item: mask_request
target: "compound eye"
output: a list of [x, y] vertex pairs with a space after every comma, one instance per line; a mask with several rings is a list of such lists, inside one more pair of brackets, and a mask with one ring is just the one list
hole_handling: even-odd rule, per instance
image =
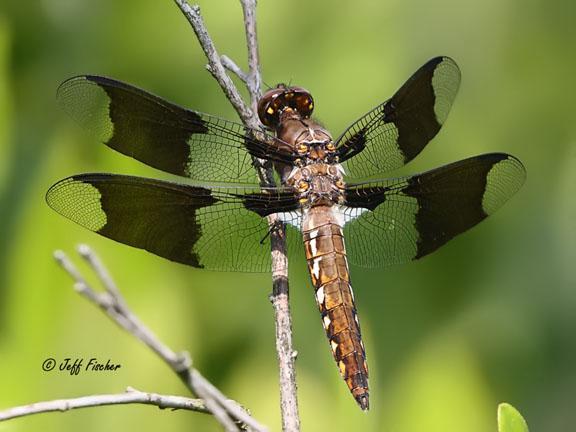
[[330, 142], [326, 145], [326, 149], [329, 151], [335, 151], [336, 148], [335, 147], [333, 143], [334, 142]]
[[303, 117], [308, 118], [312, 113], [314, 106], [312, 98], [307, 92], [305, 93], [301, 92], [295, 98], [295, 105], [298, 111]]
[[343, 181], [342, 180], [338, 180], [337, 182], [336, 180], [336, 184], [335, 182], [337, 188], [342, 190], [343, 189], [345, 188], [345, 185]]
[[302, 193], [307, 191], [309, 188], [309, 184], [307, 181], [301, 180], [298, 184], [297, 188], [298, 192]]
[[259, 101], [258, 106], [258, 115], [261, 122], [268, 127], [273, 128], [277, 126], [278, 118], [278, 97], [284, 90], [280, 88], [276, 88], [266, 92], [263, 96]]
[[259, 107], [259, 119], [265, 126], [273, 128], [277, 124], [278, 111], [272, 102], [266, 106], [266, 103], [261, 103]]

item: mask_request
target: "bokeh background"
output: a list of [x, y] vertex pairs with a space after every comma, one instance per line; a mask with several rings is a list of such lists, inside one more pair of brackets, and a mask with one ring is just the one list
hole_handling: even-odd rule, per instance
[[[454, 57], [464, 73], [461, 90], [443, 131], [404, 172], [415, 172], [484, 152], [505, 151], [522, 159], [529, 177], [519, 194], [487, 221], [420, 262], [378, 270], [351, 269], [371, 372], [372, 408], [367, 416], [357, 408], [331, 359], [303, 261], [291, 264], [290, 275], [300, 406], [304, 430], [425, 432], [496, 431], [496, 403], [507, 400], [523, 412], [533, 431], [562, 432], [576, 428], [576, 199], [576, 90], [573, 78], [576, 65], [576, 3], [567, 0], [401, 1], [397, 0], [340, 2], [294, 0], [289, 2], [260, 2], [258, 11], [263, 73], [266, 83], [291, 82], [308, 88], [315, 95], [317, 116], [337, 135], [350, 122], [391, 95], [425, 60], [440, 54]], [[104, 74], [132, 83], [186, 106], [234, 120], [236, 115], [204, 66], [205, 60], [190, 27], [172, 1], [2, 0], [0, 7], [0, 409], [41, 400], [123, 391], [129, 385], [144, 391], [187, 395], [185, 388], [160, 360], [72, 291], [70, 280], [54, 263], [51, 252], [61, 248], [73, 255], [76, 243], [87, 242], [101, 254], [135, 312], [171, 347], [190, 350], [196, 366], [228, 395], [241, 402], [275, 431], [279, 428], [279, 406], [269, 274], [215, 273], [188, 268], [93, 235], [49, 210], [43, 195], [52, 182], [74, 173], [99, 171], [162, 177], [160, 173], [116, 153], [86, 137], [57, 109], [54, 96], [58, 82], [78, 73]], [[0, 424], [0, 431], [220, 430], [209, 416], [137, 406], [120, 406], [37, 416]], [[246, 65], [240, 6], [236, 0], [200, 1], [207, 25], [220, 51]], [[123, 366], [116, 373], [83, 373], [78, 376], [40, 370], [46, 357], [111, 360]]]

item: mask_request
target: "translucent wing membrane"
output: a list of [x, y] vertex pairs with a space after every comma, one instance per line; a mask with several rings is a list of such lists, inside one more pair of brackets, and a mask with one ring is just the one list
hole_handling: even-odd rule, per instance
[[183, 108], [130, 85], [107, 78], [95, 76], [77, 76], [66, 81], [58, 88], [58, 98], [67, 113], [109, 147], [162, 171], [196, 180], [256, 184], [258, 180], [251, 156], [288, 163], [295, 159], [289, 146], [272, 137], [263, 135], [269, 143], [262, 142], [252, 137], [243, 125]]
[[[215, 270], [263, 272], [270, 270], [269, 228], [265, 216], [278, 212], [288, 225], [288, 248], [291, 258], [301, 256], [302, 240], [297, 230], [301, 225], [301, 214], [297, 197], [288, 189], [264, 189], [245, 187], [199, 187], [137, 177], [103, 174], [82, 174], [62, 180], [50, 188], [47, 194], [47, 202], [56, 211], [84, 227], [119, 242], [148, 251], [170, 260], [197, 267]], [[376, 267], [418, 259], [434, 251], [456, 236], [472, 227], [497, 210], [520, 188], [525, 179], [525, 170], [520, 161], [509, 155], [496, 153], [477, 156], [447, 165], [415, 176], [347, 185], [345, 201], [340, 209], [346, 222], [344, 233], [349, 261], [359, 266]]]
[[[107, 174], [83, 174], [64, 179], [50, 188], [46, 198], [52, 208], [73, 221], [101, 235], [174, 261], [196, 267], [228, 271], [271, 271], [269, 227], [265, 216], [276, 212], [286, 224], [289, 255], [302, 257], [302, 239], [299, 232], [303, 209], [294, 190], [287, 188], [260, 189], [251, 156], [291, 165], [298, 156], [287, 143], [262, 134], [259, 141], [242, 125], [183, 108], [127, 84], [98, 76], [79, 76], [64, 82], [58, 90], [58, 98], [68, 113], [109, 147], [160, 170], [200, 181], [244, 183], [244, 186], [192, 186], [151, 179]], [[521, 187], [526, 174], [521, 162], [507, 154], [495, 153], [473, 157], [409, 177], [347, 184], [344, 202], [332, 209], [341, 213], [349, 261], [361, 266], [374, 267], [417, 259], [434, 251], [454, 237], [472, 227], [494, 212]], [[437, 57], [424, 65], [388, 100], [350, 126], [336, 142], [338, 159], [344, 162], [350, 177], [363, 178], [398, 168], [414, 158], [438, 132], [447, 117], [460, 83], [459, 67], [449, 57]]]
[[437, 134], [447, 117], [460, 84], [460, 71], [455, 62], [447, 57], [437, 57], [426, 63], [400, 88], [392, 98], [378, 106], [350, 126], [336, 141], [337, 151], [340, 161], [346, 161], [345, 168], [351, 177], [364, 178], [399, 168], [417, 156], [430, 140]]
[[507, 154], [494, 153], [477, 156], [440, 167], [424, 173], [404, 178], [384, 180], [348, 186], [346, 191], [345, 214], [346, 219], [354, 219], [345, 225], [344, 232], [349, 261], [357, 265], [367, 267], [376, 267], [418, 259], [434, 251], [459, 234], [469, 229], [494, 212], [519, 190], [525, 179], [526, 171], [519, 160]]
[[[82, 226], [101, 235], [122, 243], [151, 252], [167, 259], [195, 267], [226, 271], [266, 272], [271, 270], [269, 231], [267, 221], [262, 217], [273, 212], [283, 212], [285, 220], [292, 225], [301, 226], [297, 200], [291, 192], [278, 189], [262, 190], [258, 188], [226, 187], [203, 188], [144, 178], [106, 174], [82, 174], [65, 179], [52, 186], [47, 193], [47, 202], [54, 210]], [[302, 250], [300, 235], [294, 228], [288, 227], [288, 246], [291, 251]]]

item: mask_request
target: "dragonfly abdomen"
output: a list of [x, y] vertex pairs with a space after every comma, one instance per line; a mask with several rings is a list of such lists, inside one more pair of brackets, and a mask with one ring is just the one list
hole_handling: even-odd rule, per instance
[[316, 300], [322, 316], [322, 322], [338, 367], [352, 394], [362, 409], [367, 411], [369, 403], [368, 374], [365, 353], [350, 280], [342, 229], [333, 216], [330, 206], [319, 206], [310, 208], [303, 221], [303, 233], [308, 269], [314, 286]]

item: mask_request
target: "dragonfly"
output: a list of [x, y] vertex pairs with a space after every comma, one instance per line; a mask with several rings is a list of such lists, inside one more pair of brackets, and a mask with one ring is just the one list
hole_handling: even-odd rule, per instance
[[[385, 179], [382, 174], [400, 168], [416, 157], [437, 134], [447, 118], [460, 85], [461, 73], [455, 61], [443, 55], [426, 62], [389, 98], [355, 121], [336, 139], [313, 117], [314, 99], [305, 88], [280, 84], [264, 93], [258, 104], [258, 115], [264, 130], [253, 131], [241, 124], [182, 107], [126, 83], [99, 76], [87, 75], [72, 77], [61, 84], [56, 96], [66, 112], [102, 143], [155, 169], [188, 179], [185, 183], [106, 173], [83, 173], [66, 178], [49, 187], [46, 202], [57, 212], [89, 230], [116, 241], [192, 267], [221, 271], [265, 272], [271, 270], [269, 215], [276, 214], [285, 228], [289, 260], [303, 249], [321, 319], [335, 362], [350, 391], [362, 410], [369, 409], [368, 367], [350, 276], [350, 265], [372, 268], [421, 259], [491, 215], [519, 190], [527, 174], [520, 160], [506, 153], [481, 154], [413, 175]], [[279, 180], [276, 187], [261, 187], [255, 161], [264, 161], [275, 168]]]

